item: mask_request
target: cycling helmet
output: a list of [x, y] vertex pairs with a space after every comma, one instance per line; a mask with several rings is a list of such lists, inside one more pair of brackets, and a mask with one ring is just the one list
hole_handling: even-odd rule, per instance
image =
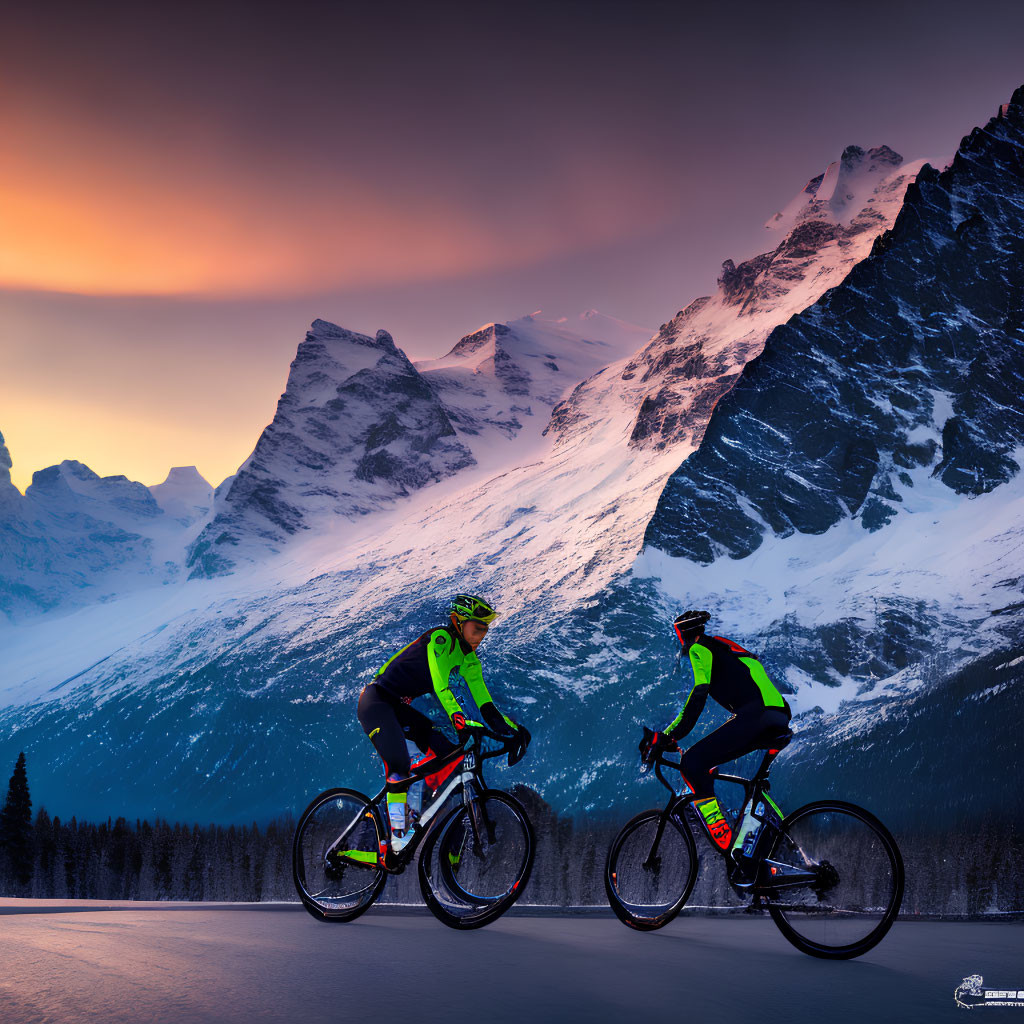
[[681, 644], [685, 644], [694, 640], [704, 632], [703, 626], [709, 621], [711, 616], [707, 611], [688, 610], [676, 617], [673, 624]]
[[450, 602], [448, 606], [449, 614], [454, 615], [457, 621], [461, 624], [468, 620], [474, 620], [489, 626], [499, 614], [486, 600], [472, 595], [458, 594]]

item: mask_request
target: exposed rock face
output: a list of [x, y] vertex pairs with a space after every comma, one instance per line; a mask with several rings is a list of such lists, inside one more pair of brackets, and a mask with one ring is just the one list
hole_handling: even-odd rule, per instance
[[16, 504], [21, 497], [20, 493], [11, 480], [10, 473], [13, 463], [2, 433], [0, 433], [0, 509]]
[[35, 473], [27, 494], [39, 501], [60, 502], [69, 500], [69, 496], [86, 501], [101, 503], [113, 509], [135, 517], [148, 518], [160, 516], [162, 511], [147, 487], [122, 475], [116, 475], [102, 478], [82, 463], [72, 460], [66, 460], [58, 466], [53, 466]]
[[[869, 252], [874, 238], [894, 222], [906, 189], [923, 163], [904, 164], [901, 157], [885, 146], [866, 151], [851, 145], [826, 173], [812, 180], [769, 226], [783, 237], [774, 249], [739, 264], [724, 262], [717, 294], [696, 299], [661, 328], [650, 343], [625, 362], [614, 365], [577, 387], [570, 397], [555, 408], [550, 428], [560, 443], [575, 442], [599, 429], [608, 409], [633, 410], [629, 446], [649, 452], [677, 451], [681, 459], [700, 443], [713, 407], [731, 389], [746, 364], [760, 352], [769, 333], [843, 280], [852, 267]], [[823, 181], [830, 182], [829, 199], [816, 199]]]
[[351, 332], [322, 320], [316, 320], [298, 350], [272, 423], [263, 432], [251, 456], [239, 470], [215, 516], [197, 540], [188, 556], [193, 578], [228, 572], [245, 550], [275, 550], [289, 536], [308, 528], [318, 516], [359, 516], [383, 508], [395, 500], [473, 464], [473, 455], [459, 439], [443, 406], [387, 331], [378, 331], [375, 338]]
[[1005, 113], [965, 138], [951, 166], [942, 174], [927, 166], [907, 192], [905, 205], [891, 230], [878, 239], [869, 257], [819, 302], [772, 333], [765, 348], [715, 410], [700, 449], [678, 469], [666, 487], [645, 537], [646, 544], [705, 564], [724, 552], [737, 559], [756, 550], [766, 532], [820, 534], [845, 517], [856, 517], [866, 530], [877, 530], [895, 516], [911, 484], [908, 472], [922, 465], [957, 494], [982, 494], [1010, 479], [1019, 469], [1017, 450], [1024, 442], [1024, 219], [1024, 94], [1019, 89]]

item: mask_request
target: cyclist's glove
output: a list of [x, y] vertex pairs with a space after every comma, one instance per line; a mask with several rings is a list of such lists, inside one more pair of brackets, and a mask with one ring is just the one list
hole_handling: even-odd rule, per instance
[[482, 723], [467, 719], [461, 711], [452, 715], [451, 721], [457, 733], [460, 737], [464, 737], [475, 731], [485, 728]]
[[664, 732], [657, 732], [654, 736], [653, 746], [656, 751], [666, 750], [672, 752], [678, 751], [679, 747], [675, 739]]
[[664, 750], [671, 751], [678, 751], [678, 743], [664, 732], [655, 732], [645, 727], [642, 739], [638, 747], [642, 760], [646, 762], [652, 759], [658, 753]]
[[481, 715], [488, 728], [497, 735], [505, 737], [513, 736], [517, 730], [516, 726], [499, 713], [493, 702], [486, 702], [479, 707]]
[[510, 742], [508, 757], [508, 765], [512, 766], [522, 759], [526, 752], [531, 739], [531, 735], [524, 725], [516, 725], [514, 736]]

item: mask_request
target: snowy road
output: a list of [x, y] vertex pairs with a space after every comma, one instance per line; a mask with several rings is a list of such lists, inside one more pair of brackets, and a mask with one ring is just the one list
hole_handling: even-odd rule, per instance
[[247, 911], [151, 909], [99, 912], [13, 914], [0, 907], [0, 1020], [5, 1024], [90, 1024], [303, 1022], [373, 1021], [405, 1015], [419, 1024], [447, 1020], [468, 1011], [488, 1022], [579, 1022], [622, 1021], [669, 1013], [709, 1024], [755, 1019], [767, 1022], [895, 1020], [929, 1022], [962, 1019], [953, 1002], [953, 988], [968, 974], [981, 974], [987, 987], [1024, 988], [1024, 923], [898, 923], [880, 947], [855, 962], [826, 962], [806, 957], [789, 946], [768, 920], [685, 917], [656, 934], [636, 934], [609, 918], [513, 917], [477, 932], [455, 933], [426, 916], [370, 913], [353, 925], [320, 925], [301, 911], [261, 909]]

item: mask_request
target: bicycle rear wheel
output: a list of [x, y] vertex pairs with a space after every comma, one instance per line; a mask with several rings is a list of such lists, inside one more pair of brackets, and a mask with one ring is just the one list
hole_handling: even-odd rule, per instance
[[[904, 891], [904, 867], [897, 844], [886, 828], [866, 810], [842, 801], [821, 801], [802, 807], [784, 819], [778, 839], [761, 870], [771, 916], [788, 941], [808, 955], [830, 959], [855, 958], [875, 946], [887, 933], [898, 913]], [[793, 873], [814, 874], [814, 882], [775, 889], [770, 880]]]
[[376, 809], [366, 796], [353, 790], [337, 788], [326, 791], [314, 799], [299, 819], [293, 845], [293, 879], [304, 906], [311, 915], [321, 921], [344, 922], [353, 920], [366, 911], [384, 888], [387, 876], [380, 864], [380, 838], [384, 833]]
[[500, 791], [486, 790], [466, 805], [457, 806], [428, 836], [420, 857], [419, 873], [422, 896], [432, 913], [447, 926], [462, 930], [480, 927], [496, 919], [511, 907], [520, 896], [529, 878], [535, 854], [535, 834], [523, 808], [514, 798]]
[[606, 863], [605, 882], [609, 902], [617, 917], [624, 923], [639, 930], [653, 930], [664, 926], [678, 914], [689, 897], [697, 876], [698, 861], [694, 839], [688, 827], [673, 815], [664, 818], [664, 812], [655, 809], [640, 813], [628, 822], [618, 834], [610, 847]]

